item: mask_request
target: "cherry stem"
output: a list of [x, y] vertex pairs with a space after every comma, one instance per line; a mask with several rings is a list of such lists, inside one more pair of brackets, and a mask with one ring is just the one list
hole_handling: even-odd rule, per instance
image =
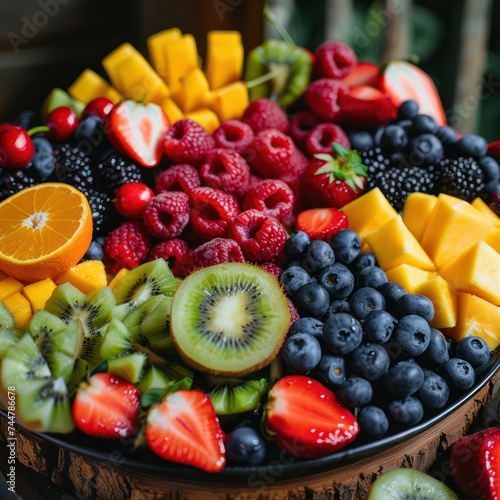
[[50, 132], [51, 128], [45, 125], [41, 125], [32, 128], [27, 131], [27, 132], [30, 137], [38, 133], [46, 132]]
[[285, 42], [291, 47], [295, 47], [296, 45], [292, 38], [284, 26], [277, 17], [272, 11], [267, 3], [264, 7], [264, 16], [268, 22], [270, 22], [272, 26], [276, 29]]

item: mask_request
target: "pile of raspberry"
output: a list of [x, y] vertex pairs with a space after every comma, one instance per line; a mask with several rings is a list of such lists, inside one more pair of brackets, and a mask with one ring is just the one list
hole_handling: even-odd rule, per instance
[[334, 141], [350, 147], [347, 137], [340, 127], [331, 123], [324, 123], [312, 113], [304, 112], [290, 121], [282, 109], [269, 99], [263, 98], [251, 102], [240, 120], [228, 120], [211, 134], [193, 120], [185, 119], [176, 122], [168, 131], [163, 144], [168, 162], [156, 169], [153, 188], [155, 195], [144, 209], [141, 220], [128, 220], [109, 233], [104, 242], [104, 262], [111, 275], [123, 267], [131, 269], [146, 261], [161, 257], [168, 261], [173, 273], [179, 277], [185, 277], [197, 269], [224, 262], [249, 262], [261, 265], [277, 276], [284, 246], [295, 215], [300, 209], [300, 179], [313, 154], [329, 152]]

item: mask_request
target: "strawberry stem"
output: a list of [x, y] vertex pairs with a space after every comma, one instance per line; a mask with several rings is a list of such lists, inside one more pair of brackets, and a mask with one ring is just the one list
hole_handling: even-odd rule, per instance
[[264, 7], [264, 16], [267, 21], [271, 23], [271, 25], [275, 28], [286, 43], [291, 47], [295, 47], [296, 45], [292, 38], [286, 29], [276, 16], [272, 11], [267, 3]]

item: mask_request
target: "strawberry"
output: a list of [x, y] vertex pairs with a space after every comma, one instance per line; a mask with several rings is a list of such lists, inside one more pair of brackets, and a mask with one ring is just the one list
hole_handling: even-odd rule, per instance
[[225, 455], [224, 436], [214, 409], [208, 396], [197, 390], [179, 390], [166, 396], [161, 403], [152, 407], [148, 414], [145, 431], [147, 444], [152, 451], [162, 458], [175, 462], [190, 465], [209, 472], [219, 472], [224, 468], [226, 461]]
[[380, 80], [380, 68], [377, 64], [369, 62], [361, 61], [357, 65], [350, 73], [341, 78], [342, 82], [349, 87], [361, 86], [365, 86], [365, 85], [377, 88]]
[[317, 207], [326, 206], [340, 208], [360, 195], [363, 191], [366, 184], [367, 167], [361, 163], [361, 159], [356, 151], [349, 151], [339, 144], [334, 143], [333, 148], [334, 156], [327, 154], [317, 154], [309, 163], [302, 177], [301, 184], [305, 205]]
[[314, 239], [328, 240], [339, 231], [348, 227], [348, 219], [346, 214], [337, 208], [328, 207], [326, 208], [314, 208], [303, 211], [296, 215], [295, 225], [295, 229], [307, 233], [311, 240]]
[[161, 107], [153, 103], [143, 104], [130, 100], [125, 100], [114, 106], [105, 119], [105, 130], [110, 141], [117, 149], [145, 167], [151, 168], [157, 166], [161, 161], [163, 153], [163, 139], [170, 126], [169, 120]]
[[355, 439], [359, 432], [359, 427], [356, 417], [338, 401], [334, 393], [317, 381], [306, 376], [300, 375], [289, 375], [279, 379], [269, 392], [269, 399], [266, 405], [266, 424], [269, 430], [274, 433], [276, 441], [279, 447], [298, 457], [320, 457], [334, 452], [347, 445]]
[[94, 374], [85, 382], [80, 385], [73, 402], [72, 411], [74, 421], [76, 426], [85, 433], [92, 436], [107, 438], [122, 438], [127, 437], [135, 433], [139, 426], [140, 391], [132, 384], [111, 373], [104, 372]]
[[500, 429], [491, 427], [464, 437], [458, 440], [451, 449], [450, 463], [453, 479], [465, 495], [469, 498], [488, 500], [500, 500]]

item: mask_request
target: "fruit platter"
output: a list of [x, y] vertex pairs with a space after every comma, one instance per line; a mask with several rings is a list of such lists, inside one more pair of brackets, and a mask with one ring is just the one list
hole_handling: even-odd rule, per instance
[[[53, 88], [38, 112], [27, 111], [0, 125], [0, 434], [10, 453], [5, 474], [10, 491], [16, 492], [16, 463], [39, 472], [62, 493], [90, 498], [365, 498], [369, 499], [408, 498], [498, 498], [500, 450], [498, 419], [479, 431], [473, 425], [495, 394], [500, 358], [500, 141], [489, 143], [478, 134], [462, 134], [449, 126], [434, 82], [420, 67], [402, 60], [382, 66], [358, 60], [352, 48], [336, 40], [325, 40], [313, 53], [284, 39], [268, 39], [245, 55], [239, 32], [209, 31], [206, 54], [199, 54], [194, 37], [174, 27], [148, 37], [146, 55], [127, 42], [102, 57], [102, 69], [85, 68], [68, 89]], [[450, 472], [439, 479], [429, 473], [436, 460], [446, 456]]]

